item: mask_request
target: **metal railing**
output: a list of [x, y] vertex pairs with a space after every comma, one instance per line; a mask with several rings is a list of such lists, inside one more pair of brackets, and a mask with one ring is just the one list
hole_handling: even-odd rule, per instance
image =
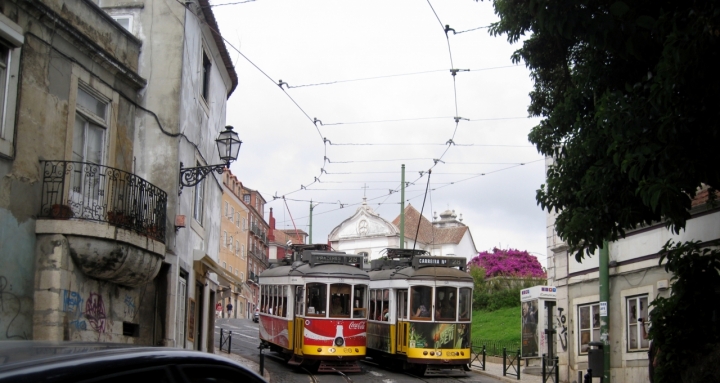
[[[482, 347], [471, 345], [471, 358], [470, 367], [476, 367], [480, 368], [484, 371], [486, 368], [486, 347], [484, 344]], [[479, 362], [479, 365], [474, 362]], [[474, 358], [473, 356], [474, 353]]]
[[[520, 366], [521, 362], [520, 349], [518, 348], [515, 355], [507, 353], [507, 349], [503, 347], [503, 376], [511, 375], [517, 377], [517, 381], [521, 379], [521, 368]], [[510, 372], [511, 367], [515, 372]], [[516, 361], [517, 365], [514, 365]]]
[[473, 339], [472, 342], [473, 345], [479, 347], [482, 345], [486, 346], [487, 355], [494, 356], [501, 356], [504, 348], [515, 350], [520, 349], [520, 342], [506, 341], [497, 341], [478, 339]]
[[232, 331], [228, 331], [227, 335], [224, 334], [224, 330], [225, 329], [221, 328], [220, 335], [220, 349], [221, 353], [223, 350], [223, 346], [227, 343], [227, 353], [230, 354], [231, 352], [232, 335]]
[[115, 168], [89, 163], [70, 161], [43, 161], [42, 202], [39, 217], [55, 219], [74, 219], [106, 222], [114, 226], [124, 228], [157, 240], [164, 243], [166, 234], [167, 193], [158, 187], [135, 175]]
[[554, 383], [559, 383], [559, 377], [558, 362], [559, 360], [558, 356], [551, 358], [546, 354], [542, 354], [542, 382], [545, 383], [549, 380]]

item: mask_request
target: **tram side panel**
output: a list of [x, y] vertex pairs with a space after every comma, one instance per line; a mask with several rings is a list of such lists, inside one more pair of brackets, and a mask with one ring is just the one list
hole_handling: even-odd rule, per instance
[[260, 317], [259, 329], [260, 339], [286, 349], [292, 349], [293, 330], [292, 325], [292, 321], [285, 318], [279, 318], [261, 314]]

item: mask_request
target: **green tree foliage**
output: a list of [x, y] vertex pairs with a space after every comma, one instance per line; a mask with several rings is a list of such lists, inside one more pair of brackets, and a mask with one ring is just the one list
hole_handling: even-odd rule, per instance
[[546, 210], [559, 212], [555, 225], [558, 234], [575, 251], [578, 261], [602, 245], [603, 240], [615, 240], [624, 236], [626, 230], [655, 222], [663, 222], [676, 233], [686, 225], [692, 198], [703, 184], [715, 189], [720, 183], [720, 170], [715, 161], [720, 141], [720, 69], [720, 2], [703, 0], [646, 0], [642, 1], [562, 0], [494, 0], [495, 11], [501, 19], [490, 28], [493, 35], [504, 35], [513, 43], [527, 37], [512, 58], [514, 62], [524, 61], [534, 81], [529, 113], [543, 118], [528, 136], [542, 154], [554, 157], [554, 164], [547, 170], [547, 182], [537, 191], [536, 200]]
[[485, 269], [471, 262], [469, 265], [469, 271], [474, 280], [473, 301], [473, 310], [479, 310], [494, 311], [503, 308], [520, 306], [520, 290], [529, 287], [537, 285], [546, 285], [546, 280], [542, 277], [506, 277], [500, 276], [491, 278], [487, 277]]
[[699, 242], [690, 242], [675, 244], [669, 241], [664, 247], [661, 261], [667, 259], [665, 266], [666, 271], [673, 273], [672, 296], [668, 298], [659, 297], [654, 300], [650, 318], [652, 322], [649, 336], [659, 347], [658, 359], [655, 382], [717, 382], [720, 377], [720, 311], [718, 304], [720, 300], [720, 250], [714, 249], [702, 248]]

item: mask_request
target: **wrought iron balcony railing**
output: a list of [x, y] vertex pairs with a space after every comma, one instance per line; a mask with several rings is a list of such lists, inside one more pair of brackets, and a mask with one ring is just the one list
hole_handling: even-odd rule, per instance
[[167, 193], [158, 187], [135, 175], [115, 168], [89, 163], [69, 161], [43, 161], [42, 203], [40, 217], [55, 219], [76, 219], [106, 222], [117, 227], [121, 227], [149, 237], [164, 243], [166, 234]]

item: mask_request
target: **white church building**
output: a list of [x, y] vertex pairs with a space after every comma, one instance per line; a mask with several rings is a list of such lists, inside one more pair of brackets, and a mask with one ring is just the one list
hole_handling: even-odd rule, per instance
[[[414, 248], [428, 251], [431, 255], [442, 256], [465, 256], [468, 260], [478, 254], [469, 227], [462, 223], [462, 218], [458, 219], [454, 211], [448, 210], [440, 214], [440, 219], [435, 212], [432, 223], [411, 205], [405, 207], [405, 218], [404, 247], [410, 249]], [[352, 216], [342, 222], [329, 233], [328, 242], [335, 251], [341, 251], [351, 254], [363, 255], [366, 264], [385, 255], [383, 249], [400, 247], [400, 232], [399, 227], [400, 215], [391, 222], [384, 219], [371, 208], [365, 200]]]

